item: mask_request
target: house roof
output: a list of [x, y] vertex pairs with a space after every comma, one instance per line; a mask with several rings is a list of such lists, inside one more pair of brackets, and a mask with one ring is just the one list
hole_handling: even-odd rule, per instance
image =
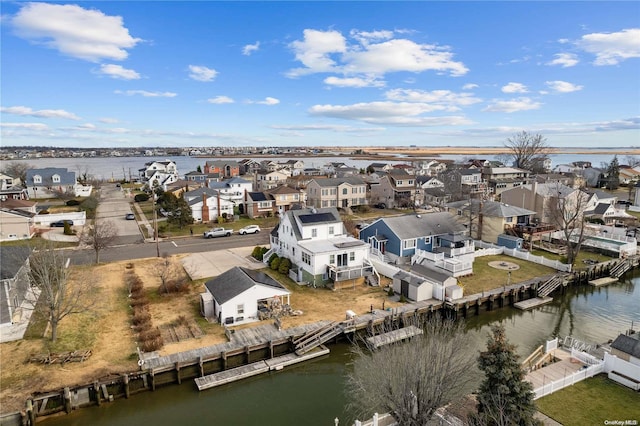
[[38, 185], [50, 185], [52, 182], [52, 176], [57, 174], [60, 178], [60, 182], [56, 182], [56, 185], [72, 185], [76, 183], [76, 173], [63, 168], [47, 167], [48, 168], [30, 169], [26, 170], [26, 181], [28, 185], [34, 185], [33, 177], [37, 175], [41, 176], [43, 182]]
[[392, 278], [397, 279], [410, 283], [408, 284], [413, 287], [417, 287], [424, 283], [425, 279], [421, 277], [419, 277], [415, 275], [402, 270], [401, 270], [394, 274]]
[[417, 275], [424, 277], [428, 280], [438, 283], [444, 283], [450, 276], [450, 275], [435, 270], [418, 263], [411, 266], [411, 271]]
[[319, 186], [324, 187], [336, 187], [341, 184], [346, 183], [352, 185], [366, 185], [363, 179], [359, 177], [344, 177], [342, 178], [335, 178], [317, 179], [313, 179]]
[[640, 358], [640, 341], [637, 333], [635, 336], [637, 337], [628, 336], [621, 333], [611, 344], [610, 346], [615, 349], [619, 350], [636, 358]]
[[425, 236], [436, 235], [441, 235], [451, 233], [462, 232], [466, 229], [463, 225], [458, 223], [452, 215], [446, 212], [436, 212], [420, 215], [409, 215], [381, 218], [379, 220], [384, 222], [400, 239], [408, 239]]
[[598, 203], [598, 205], [593, 209], [593, 213], [599, 215], [605, 214], [607, 210], [612, 207], [612, 205], [608, 203]]
[[16, 216], [20, 216], [26, 218], [31, 218], [35, 216], [35, 213], [30, 212], [25, 210], [17, 209], [12, 209], [1, 207], [0, 206], [0, 211], [1, 211], [8, 214], [12, 214]]
[[[482, 212], [484, 216], [493, 217], [506, 217], [523, 216], [536, 214], [536, 212], [516, 206], [494, 201], [482, 201]], [[460, 209], [465, 211], [469, 211], [469, 200], [462, 200], [449, 203], [446, 204], [447, 207], [452, 208]], [[477, 199], [472, 199], [471, 202], [473, 207], [473, 211], [477, 211], [481, 201]]]
[[284, 214], [288, 217], [295, 235], [298, 241], [302, 239], [302, 234], [298, 225], [299, 221], [303, 226], [316, 225], [322, 223], [334, 223], [338, 222], [343, 223], [336, 208], [331, 207], [329, 208], [322, 208], [318, 209], [312, 208], [296, 209], [289, 210]]
[[10, 198], [0, 202], [0, 207], [9, 209], [13, 209], [30, 208], [36, 205], [37, 202], [26, 200], [16, 199]]
[[248, 192], [248, 196], [254, 201], [270, 201], [266, 194], [263, 192]]
[[267, 191], [270, 194], [298, 194], [301, 192], [300, 191], [290, 187], [287, 185], [281, 185]]
[[265, 273], [241, 267], [235, 267], [214, 278], [206, 282], [205, 286], [219, 304], [222, 304], [241, 294], [256, 285], [260, 285], [272, 287], [279, 290], [287, 291], [286, 288]]
[[30, 248], [22, 246], [4, 246], [0, 251], [0, 279], [2, 280], [14, 278], [29, 256], [31, 252]]

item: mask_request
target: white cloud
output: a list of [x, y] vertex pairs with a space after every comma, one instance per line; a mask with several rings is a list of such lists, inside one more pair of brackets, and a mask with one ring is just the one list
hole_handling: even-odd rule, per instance
[[539, 109], [542, 104], [534, 101], [527, 97], [522, 97], [509, 100], [494, 100], [493, 103], [486, 107], [483, 111], [494, 112], [504, 112], [509, 113], [521, 111], [532, 110]]
[[378, 31], [372, 32], [352, 31], [350, 35], [355, 39], [351, 44], [339, 31], [322, 31], [307, 29], [304, 32], [304, 39], [292, 42], [289, 46], [294, 51], [296, 60], [300, 61], [304, 67], [293, 69], [288, 72], [288, 77], [297, 77], [308, 74], [334, 72], [348, 76], [369, 75], [381, 76], [391, 72], [414, 72], [433, 71], [458, 76], [466, 74], [468, 70], [463, 63], [454, 61], [449, 47], [430, 44], [419, 44], [407, 39], [391, 39], [394, 33], [387, 31]]
[[357, 127], [342, 125], [315, 124], [311, 125], [274, 125], [270, 126], [271, 128], [284, 130], [297, 131], [329, 131], [345, 133], [362, 132], [381, 132], [385, 130], [383, 127]]
[[384, 87], [386, 82], [373, 78], [347, 77], [341, 78], [332, 76], [324, 79], [324, 83], [330, 86], [359, 88], [366, 87]]
[[226, 96], [224, 96], [220, 95], [213, 98], [207, 99], [208, 104], [209, 103], [216, 104], [227, 104], [236, 102], [231, 98]]
[[31, 108], [23, 106], [16, 106], [14, 107], [0, 107], [0, 112], [16, 115], [37, 117], [44, 118], [60, 118], [74, 120], [80, 120], [80, 117], [72, 113], [68, 112], [64, 110], [53, 110], [49, 109], [39, 110], [34, 110]]
[[280, 103], [280, 100], [277, 99], [272, 97], [266, 97], [265, 100], [257, 102], [255, 103], [266, 105], [275, 105]]
[[469, 84], [465, 84], [462, 88], [464, 90], [471, 90], [479, 87], [479, 85], [477, 84], [471, 83], [467, 83]]
[[309, 110], [311, 115], [360, 121], [372, 124], [382, 125], [407, 126], [421, 127], [426, 126], [455, 125], [469, 124], [470, 122], [467, 118], [460, 116], [442, 116], [428, 117], [423, 114], [445, 109], [441, 106], [423, 103], [399, 102], [373, 102], [369, 103], [360, 103], [349, 105], [314, 105]]
[[90, 123], [86, 123], [76, 127], [77, 129], [82, 130], [94, 130], [98, 128], [94, 125], [95, 124]]
[[49, 129], [49, 127], [42, 123], [7, 123], [1, 122], [0, 127], [10, 129], [23, 129], [37, 131], [44, 131]]
[[572, 67], [578, 64], [579, 60], [577, 59], [577, 55], [570, 53], [559, 53], [554, 55], [554, 59], [546, 64], [549, 65], [559, 65], [564, 68]]
[[114, 118], [104, 117], [105, 118], [100, 118], [98, 121], [102, 123], [109, 124], [114, 124], [119, 122], [119, 120]]
[[248, 44], [244, 46], [242, 51], [243, 55], [249, 56], [250, 55], [254, 52], [259, 50], [260, 44], [260, 42], [258, 41], [254, 44]]
[[76, 5], [63, 5], [34, 2], [25, 4], [11, 20], [13, 26], [18, 36], [56, 50], [65, 55], [98, 63], [102, 59], [123, 60], [128, 56], [127, 50], [132, 48], [142, 40], [132, 37], [124, 26], [122, 16], [108, 16], [98, 10], [93, 9], [89, 10]]
[[594, 33], [585, 35], [575, 44], [583, 50], [596, 56], [594, 65], [615, 65], [627, 59], [640, 57], [640, 28], [635, 28], [631, 29], [625, 29], [621, 31], [613, 33]]
[[501, 91], [505, 93], [527, 93], [528, 91], [527, 87], [523, 84], [514, 82], [511, 82], [501, 88]]
[[209, 82], [214, 80], [218, 73], [215, 69], [213, 69], [203, 66], [189, 65], [189, 70], [190, 72], [189, 77], [194, 80], [204, 82]]
[[459, 106], [467, 106], [483, 101], [469, 93], [456, 93], [446, 90], [423, 91], [419, 90], [395, 89], [385, 92], [387, 99], [399, 102], [415, 102], [429, 104], [439, 105], [448, 111], [455, 111], [459, 110]]
[[571, 83], [563, 81], [546, 81], [545, 84], [552, 90], [556, 92], [563, 93], [568, 93], [582, 90], [584, 86], [580, 85], [575, 85]]
[[131, 96], [139, 95], [145, 97], [165, 97], [172, 98], [178, 95], [172, 92], [152, 92], [144, 90], [129, 90], [125, 91], [117, 90], [113, 93]]
[[107, 75], [113, 78], [125, 80], [136, 80], [141, 78], [139, 73], [133, 70], [123, 68], [122, 66], [113, 64], [102, 64], [98, 73], [101, 74]]
[[300, 61], [306, 68], [292, 70], [287, 74], [292, 77], [318, 72], [327, 72], [334, 71], [336, 67], [336, 63], [329, 55], [339, 53], [344, 53], [347, 49], [346, 41], [342, 34], [337, 31], [321, 31], [306, 29], [303, 31], [304, 37], [303, 41], [297, 40], [293, 42], [288, 46], [294, 51], [296, 60]]

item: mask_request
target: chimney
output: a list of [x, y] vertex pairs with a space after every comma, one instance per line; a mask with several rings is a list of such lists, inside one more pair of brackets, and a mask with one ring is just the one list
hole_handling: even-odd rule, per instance
[[207, 196], [206, 192], [203, 192], [202, 197], [203, 202], [202, 211], [202, 219], [203, 223], [206, 222], [210, 222], [209, 211], [207, 204]]

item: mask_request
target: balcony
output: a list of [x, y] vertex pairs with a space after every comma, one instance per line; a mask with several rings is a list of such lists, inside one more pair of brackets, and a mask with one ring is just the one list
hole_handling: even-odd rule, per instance
[[374, 269], [372, 265], [363, 265], [357, 266], [343, 266], [339, 267], [332, 265], [328, 265], [329, 278], [335, 282], [345, 281], [362, 277], [374, 274]]

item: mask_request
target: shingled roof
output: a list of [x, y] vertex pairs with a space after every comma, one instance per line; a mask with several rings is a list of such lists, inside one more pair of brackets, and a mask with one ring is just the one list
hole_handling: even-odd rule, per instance
[[625, 353], [630, 355], [636, 358], [640, 358], [640, 341], [638, 338], [621, 334], [611, 343], [611, 347]]
[[269, 286], [281, 290], [287, 291], [286, 288], [265, 273], [241, 267], [235, 267], [220, 275], [206, 282], [205, 286], [219, 304], [222, 304], [239, 295], [257, 285]]

